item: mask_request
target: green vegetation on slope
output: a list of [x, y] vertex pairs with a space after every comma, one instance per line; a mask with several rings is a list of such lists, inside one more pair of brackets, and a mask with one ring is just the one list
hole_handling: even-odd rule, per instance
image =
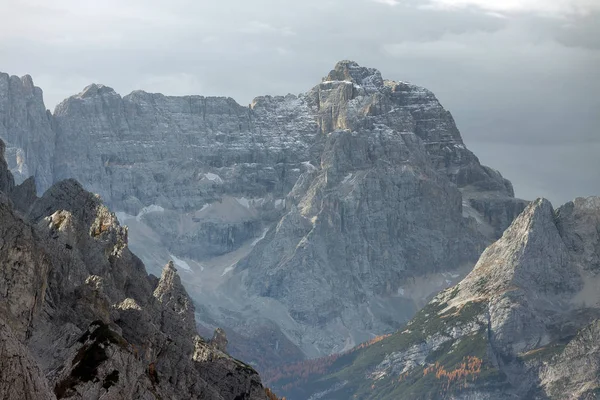
[[[318, 360], [311, 360], [313, 367], [304, 369], [299, 376], [289, 375], [271, 382], [291, 399], [307, 398], [311, 393], [329, 390], [326, 397], [330, 399], [409, 399], [435, 399], [444, 398], [446, 394], [469, 389], [473, 383], [484, 382], [488, 385], [501, 386], [505, 384], [506, 377], [494, 367], [489, 352], [485, 315], [487, 304], [483, 302], [469, 302], [459, 307], [449, 307], [446, 302], [432, 301], [415, 316], [408, 325], [393, 335], [373, 341], [347, 353]], [[413, 365], [401, 374], [393, 371], [393, 366], [372, 375], [388, 355], [405, 352], [413, 347], [421, 346], [425, 352], [425, 365]], [[453, 339], [450, 333], [454, 328], [472, 326], [471, 334]], [[445, 299], [453, 299], [458, 293], [458, 287], [447, 290]], [[436, 346], [431, 345], [433, 336], [443, 343]], [[313, 368], [318, 363], [321, 368]], [[429, 352], [428, 345], [433, 347]]]

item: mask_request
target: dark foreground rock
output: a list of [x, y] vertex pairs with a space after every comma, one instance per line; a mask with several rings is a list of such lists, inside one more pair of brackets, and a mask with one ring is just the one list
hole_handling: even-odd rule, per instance
[[172, 263], [166, 265], [160, 278], [148, 276], [141, 261], [127, 249], [127, 229], [120, 226], [116, 218], [96, 196], [86, 191], [74, 180], [63, 181], [53, 186], [40, 198], [31, 197], [31, 183], [25, 182], [16, 188], [4, 158], [0, 156], [0, 390], [3, 399], [220, 399], [266, 399], [258, 374], [252, 368], [234, 359], [206, 342], [197, 334], [193, 306]]

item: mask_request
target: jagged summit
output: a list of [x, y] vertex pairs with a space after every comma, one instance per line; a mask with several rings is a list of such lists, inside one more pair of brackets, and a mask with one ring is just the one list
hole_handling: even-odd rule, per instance
[[110, 95], [115, 95], [117, 94], [114, 89], [108, 86], [101, 84], [96, 84], [94, 83], [87, 86], [78, 94], [73, 97], [75, 97], [84, 99], [90, 97], [98, 95], [102, 96], [107, 94]]
[[[583, 287], [582, 279], [573, 266], [568, 247], [565, 243], [556, 221], [563, 220], [553, 208], [549, 200], [537, 199], [529, 205], [505, 232], [501, 239], [488, 248], [482, 255], [471, 274], [460, 284], [465, 296], [468, 291], [474, 298], [483, 294], [489, 296], [502, 295], [505, 291], [517, 288], [528, 291], [536, 291], [553, 297], [569, 296]], [[482, 277], [487, 281], [482, 285]], [[588, 204], [595, 204], [590, 199]], [[600, 207], [596, 207], [595, 212], [599, 211]], [[508, 254], [513, 256], [508, 258]]]
[[[343, 60], [338, 62], [326, 77], [322, 78], [322, 83], [330, 83], [335, 82], [350, 83], [354, 84], [365, 93], [376, 91], [381, 91], [387, 85], [389, 90], [395, 91], [416, 92], [435, 98], [429, 90], [407, 82], [401, 81], [384, 80], [379, 70], [373, 68], [363, 67], [354, 61], [347, 60]], [[78, 94], [71, 96], [71, 98], [84, 99], [96, 96], [116, 96], [126, 98], [146, 99], [153, 96], [159, 96], [165, 98], [177, 98], [177, 96], [171, 96], [167, 94], [157, 93], [153, 93], [142, 90], [135, 90], [125, 96], [121, 96], [112, 88], [103, 84], [92, 83], [86, 87]], [[186, 98], [193, 98], [215, 100], [220, 100], [234, 103], [239, 106], [235, 100], [227, 97], [194, 95], [190, 96], [179, 96]], [[21, 78], [29, 86], [33, 87], [33, 81], [31, 76], [27, 75]], [[269, 96], [258, 96], [253, 102], [253, 104], [264, 98]], [[61, 111], [55, 110], [55, 114]]]
[[21, 77], [13, 75], [9, 75], [8, 73], [0, 72], [0, 80], [7, 81], [14, 85], [20, 83], [27, 92], [33, 93], [34, 91], [41, 94], [42, 92], [40, 88], [34, 86], [33, 81], [31, 75], [27, 74]]
[[20, 78], [23, 83], [24, 87], [28, 90], [32, 92], [35, 90], [39, 90], [41, 93], [41, 89], [35, 87], [33, 81], [32, 77], [28, 74], [27, 74]]
[[380, 89], [383, 87], [383, 79], [380, 72], [374, 68], [368, 68], [360, 66], [359, 64], [353, 61], [344, 60], [337, 63], [335, 66], [323, 80], [324, 82], [331, 81], [348, 81], [367, 88]]
[[423, 87], [401, 80], [396, 80], [384, 79], [380, 71], [375, 68], [363, 67], [354, 61], [344, 60], [337, 63], [327, 76], [321, 79], [323, 84], [337, 82], [352, 83], [356, 85], [358, 89], [364, 89], [363, 93], [375, 91], [408, 92], [435, 99], [434, 94], [429, 90]]

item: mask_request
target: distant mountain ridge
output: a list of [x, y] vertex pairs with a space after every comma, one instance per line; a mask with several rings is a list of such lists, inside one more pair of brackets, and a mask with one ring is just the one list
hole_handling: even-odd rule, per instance
[[528, 202], [515, 199], [511, 184], [496, 171], [482, 165], [464, 144], [453, 119], [430, 91], [412, 84], [383, 79], [378, 70], [342, 60], [319, 84], [301, 96], [258, 96], [248, 108], [226, 98], [194, 96], [173, 97], [136, 91], [123, 97], [107, 86], [94, 84], [58, 105], [53, 114], [46, 113], [41, 93], [28, 76], [21, 79], [0, 73], [0, 136], [8, 141], [8, 163], [20, 181], [33, 174], [41, 191], [60, 179], [75, 178], [115, 210], [121, 223], [129, 226], [131, 247], [154, 273], [171, 258], [176, 262], [190, 295], [197, 304], [196, 318], [206, 328], [224, 327], [229, 333], [231, 353], [263, 367], [341, 351], [379, 334], [396, 330], [427, 301], [428, 296], [464, 277], [487, 244], [499, 237]]

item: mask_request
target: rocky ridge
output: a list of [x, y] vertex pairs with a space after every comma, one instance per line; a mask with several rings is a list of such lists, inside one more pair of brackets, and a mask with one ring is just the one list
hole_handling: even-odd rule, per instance
[[[37, 198], [29, 182], [17, 187], [0, 152], [0, 331], [0, 391], [5, 399], [192, 399], [266, 399], [265, 393], [257, 373], [251, 368], [204, 341], [197, 333], [193, 306], [172, 263], [166, 265], [160, 278], [148, 276], [141, 261], [129, 251], [127, 230], [96, 196], [86, 191], [75, 180], [66, 180], [52, 186], [41, 198]], [[5, 149], [0, 140], [0, 151]]]
[[291, 399], [345, 399], [349, 398], [368, 399], [408, 398], [415, 399], [594, 399], [600, 391], [600, 354], [598, 350], [598, 325], [600, 309], [598, 257], [600, 253], [600, 197], [577, 199], [555, 210], [547, 200], [539, 199], [529, 205], [499, 240], [485, 250], [472, 272], [457, 285], [440, 293], [403, 328], [391, 336], [374, 341], [347, 353], [317, 362], [319, 373], [302, 380], [302, 365], [287, 367], [287, 373], [277, 375], [274, 383]]
[[[343, 60], [316, 86], [305, 94], [257, 97], [249, 107], [239, 106], [233, 99], [196, 96], [173, 97], [136, 91], [123, 97], [107, 86], [94, 84], [59, 104], [50, 119], [53, 139], [37, 126], [43, 126], [41, 99], [33, 98], [29, 118], [39, 122], [22, 140], [50, 140], [52, 181], [75, 177], [88, 190], [99, 194], [129, 228], [130, 246], [153, 272], [173, 258], [198, 308], [197, 318], [205, 328], [223, 327], [228, 331], [230, 351], [260, 366], [340, 351], [378, 334], [395, 330], [435, 293], [466, 274], [485, 246], [500, 235], [527, 203], [514, 198], [512, 187], [498, 172], [486, 167], [465, 147], [452, 117], [430, 91], [412, 84], [383, 79], [379, 71]], [[24, 160], [27, 165], [43, 164], [34, 151]], [[18, 122], [3, 122], [9, 138]], [[15, 104], [15, 97], [0, 91], [5, 103]], [[26, 148], [9, 139], [10, 148]]]

